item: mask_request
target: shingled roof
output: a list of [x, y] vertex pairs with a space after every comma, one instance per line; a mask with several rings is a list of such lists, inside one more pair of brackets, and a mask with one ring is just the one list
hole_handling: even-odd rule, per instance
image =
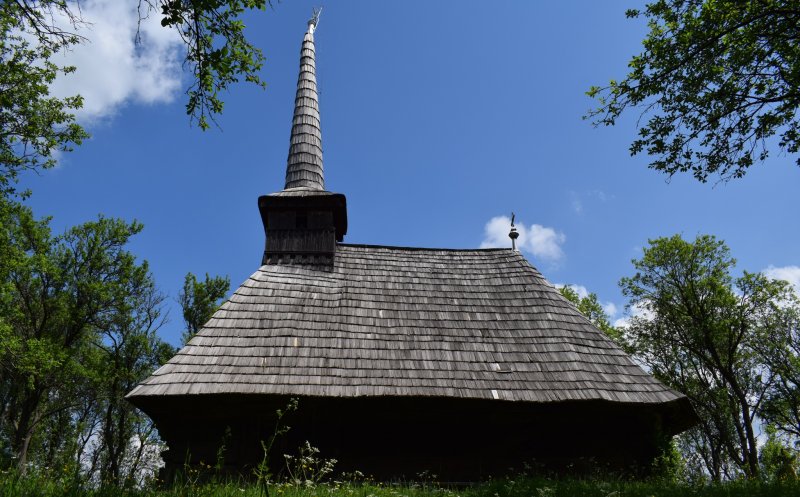
[[[342, 471], [361, 471], [386, 480], [430, 470], [452, 481], [468, 481], [498, 474], [510, 466], [534, 459], [552, 469], [571, 471], [575, 464], [588, 460], [622, 472], [651, 467], [662, 437], [679, 433], [697, 421], [687, 398], [668, 388], [637, 366], [621, 349], [572, 305], [517, 251], [511, 248], [458, 250], [343, 244], [348, 227], [346, 195], [325, 190], [315, 70], [314, 32], [320, 15], [316, 10], [304, 37], [284, 191], [258, 197], [258, 206], [266, 236], [261, 267], [237, 289], [195, 336], [169, 361], [126, 396], [152, 418], [168, 447], [162, 479], [166, 482], [190, 465], [220, 457], [220, 437], [224, 437], [225, 464], [241, 475], [252, 475], [252, 469], [265, 460], [261, 441], [275, 434], [269, 416], [293, 397], [301, 397], [303, 407], [294, 419], [286, 448], [309, 439], [344, 464]], [[276, 468], [283, 463], [278, 451], [269, 465]]]
[[517, 252], [507, 249], [449, 250], [338, 244], [334, 266], [326, 268], [285, 265], [262, 265], [231, 297], [177, 355], [129, 394], [129, 398], [194, 394], [265, 394], [337, 397], [384, 396], [442, 397], [532, 402], [587, 400], [652, 404], [686, 399], [642, 371], [621, 349], [593, 325]]

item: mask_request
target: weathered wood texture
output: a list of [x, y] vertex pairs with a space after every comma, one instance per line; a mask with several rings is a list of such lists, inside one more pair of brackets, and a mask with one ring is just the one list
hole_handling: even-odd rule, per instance
[[[667, 414], [647, 404], [630, 405], [600, 401], [547, 403], [534, 403], [431, 397], [376, 397], [338, 398], [302, 397], [298, 409], [283, 420], [292, 429], [276, 441], [269, 467], [278, 475], [284, 468], [283, 454], [293, 454], [306, 440], [321, 450], [320, 457], [337, 459], [336, 473], [359, 471], [382, 480], [416, 478], [423, 470], [435, 474], [444, 482], [483, 480], [500, 476], [527, 463], [546, 471], [565, 472], [573, 476], [586, 472], [594, 474], [607, 468], [620, 474], [647, 474], [662, 442], [660, 427]], [[168, 481], [187, 465], [214, 464], [223, 445], [226, 468], [232, 475], [253, 476], [252, 469], [263, 460], [262, 440], [269, 440], [275, 427], [275, 409], [284, 408], [289, 399], [279, 396], [194, 395], [171, 397], [158, 403], [146, 403], [144, 408], [156, 421], [160, 433], [170, 446], [164, 457], [166, 468], [161, 477]]]
[[244, 282], [196, 336], [171, 360], [130, 393], [129, 398], [203, 394], [288, 395], [330, 397], [438, 397], [526, 402], [603, 401], [639, 404], [668, 403], [686, 398], [646, 374], [615, 344], [595, 327], [518, 253], [507, 249], [471, 250], [418, 249], [339, 244], [333, 267], [327, 270], [283, 265], [265, 265]]
[[306, 188], [314, 190], [324, 190], [323, 163], [320, 117], [315, 69], [315, 50], [313, 34], [313, 29], [309, 29], [304, 38], [301, 50], [300, 70], [298, 79], [287, 167], [285, 189]]
[[347, 230], [347, 222], [346, 199], [344, 195], [321, 191], [311, 193], [306, 190], [297, 189], [290, 191], [292, 195], [267, 195], [259, 197], [259, 206], [266, 237], [266, 241], [262, 264], [293, 264], [326, 266], [329, 270], [332, 265], [337, 241], [341, 241]]
[[318, 253], [328, 253], [332, 255], [335, 249], [335, 231], [332, 227], [328, 229], [284, 230], [271, 230], [270, 234], [267, 238], [266, 249], [267, 253], [305, 253], [309, 252]]

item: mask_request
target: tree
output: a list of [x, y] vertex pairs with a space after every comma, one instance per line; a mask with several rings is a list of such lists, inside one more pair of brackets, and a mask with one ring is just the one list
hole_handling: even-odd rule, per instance
[[761, 465], [764, 478], [769, 481], [797, 481], [798, 455], [790, 449], [779, 439], [773, 427], [767, 426], [767, 439], [762, 448], [761, 455]]
[[212, 278], [206, 273], [204, 281], [198, 281], [195, 275], [190, 272], [186, 275], [183, 288], [179, 296], [179, 301], [182, 307], [186, 329], [182, 336], [183, 344], [187, 343], [202, 327], [211, 317], [218, 308], [230, 287], [230, 280], [228, 276], [222, 277], [216, 276]]
[[630, 74], [620, 81], [612, 80], [606, 88], [592, 87], [587, 94], [598, 99], [599, 106], [587, 113], [596, 125], [613, 125], [628, 108], [643, 108], [637, 137], [629, 149], [633, 155], [644, 152], [653, 157], [649, 167], [672, 176], [679, 172], [690, 172], [702, 182], [715, 175], [724, 180], [742, 177], [755, 160], [763, 161], [768, 155], [771, 136], [780, 137], [776, 147], [790, 154], [796, 154], [800, 145], [800, 118], [797, 113], [800, 97], [800, 0], [741, 1], [737, 0], [657, 0], [647, 4], [644, 11], [628, 10], [628, 18], [646, 18], [650, 31], [643, 43], [644, 51], [630, 60]]
[[651, 240], [641, 259], [632, 261], [637, 273], [620, 281], [623, 294], [630, 298], [629, 307], [635, 306], [644, 312], [632, 319], [624, 335], [638, 359], [661, 381], [687, 395], [701, 419], [699, 427], [684, 440], [698, 452], [711, 476], [716, 480], [738, 471], [751, 478], [759, 477], [759, 450], [755, 426], [762, 411], [764, 400], [773, 383], [773, 375], [760, 350], [766, 346], [782, 346], [769, 343], [769, 337], [784, 320], [787, 310], [784, 305], [793, 293], [786, 282], [773, 281], [760, 274], [746, 273], [734, 279], [730, 273], [736, 264], [726, 245], [712, 236], [703, 235], [690, 242], [676, 236]]
[[185, 64], [191, 68], [193, 80], [188, 90], [187, 114], [204, 130], [209, 127], [209, 121], [222, 112], [224, 104], [219, 95], [242, 78], [263, 88], [265, 84], [258, 74], [263, 65], [264, 59], [262, 51], [251, 44], [244, 36], [245, 26], [240, 17], [247, 10], [265, 10], [270, 0], [194, 0], [190, 3], [183, 0], [138, 0], [140, 9], [144, 3], [151, 10], [159, 10], [163, 15], [162, 26], [175, 29], [179, 33], [187, 48]]
[[78, 96], [60, 99], [49, 96], [49, 86], [60, 72], [69, 73], [73, 68], [59, 68], [50, 61], [53, 53], [75, 42], [76, 38], [68, 37], [60, 41], [55, 39], [50, 45], [31, 43], [22, 35], [25, 25], [19, 14], [14, 11], [14, 1], [0, 6], [0, 111], [0, 194], [8, 194], [14, 191], [13, 185], [22, 171], [51, 168], [55, 163], [55, 151], [68, 151], [88, 136], [76, 122], [72, 112], [80, 108], [83, 101]]
[[[81, 454], [92, 435], [77, 441], [80, 436], [99, 427], [102, 433], [97, 459], [112, 466], [107, 474], [116, 475], [113, 465], [125, 454], [120, 447], [129, 443], [131, 431], [131, 409], [121, 399], [131, 386], [141, 380], [164, 357], [164, 345], [154, 336], [161, 299], [155, 290], [147, 262], [138, 263], [135, 256], [124, 248], [128, 240], [142, 229], [141, 224], [102, 217], [72, 228], [57, 237], [50, 232], [49, 219], [36, 220], [29, 208], [0, 197], [0, 305], [0, 439], [19, 471], [24, 472], [33, 458], [46, 467], [57, 460], [71, 459], [80, 467], [81, 460], [74, 461], [75, 453]], [[108, 415], [97, 419], [98, 411]]]
[[[68, 151], [88, 137], [86, 131], [76, 123], [74, 113], [83, 104], [80, 95], [59, 99], [49, 95], [49, 86], [58, 74], [72, 72], [75, 67], [59, 67], [53, 63], [54, 55], [84, 41], [87, 27], [81, 16], [80, 3], [63, 0], [11, 0], [0, 3], [0, 145], [0, 194], [10, 194], [21, 170], [44, 170], [54, 165], [56, 151]], [[186, 48], [184, 64], [192, 76], [187, 92], [186, 112], [204, 131], [224, 109], [221, 94], [240, 79], [264, 87], [264, 83], [259, 76], [264, 60], [261, 50], [253, 46], [244, 35], [245, 27], [241, 17], [248, 10], [265, 10], [269, 0], [130, 0], [132, 8], [137, 6], [140, 20], [149, 15], [162, 15], [161, 26], [177, 31]]]
[[796, 294], [788, 295], [782, 306], [782, 312], [776, 316], [777, 321], [770, 328], [768, 338], [758, 347], [775, 379], [766, 396], [762, 416], [774, 431], [786, 438], [800, 441], [800, 303]]
[[[188, 89], [187, 113], [203, 130], [209, 127], [208, 120], [223, 111], [223, 103], [219, 95], [241, 79], [265, 87], [258, 74], [263, 65], [264, 57], [262, 51], [251, 44], [244, 35], [245, 26], [240, 17], [248, 10], [265, 10], [270, 0], [152, 0], [130, 0], [139, 14], [139, 21], [151, 14], [162, 15], [161, 25], [178, 33], [186, 47], [184, 66], [189, 67], [193, 78]], [[78, 32], [83, 24], [78, 4], [61, 0], [13, 0], [4, 7], [6, 15], [17, 20], [20, 28], [35, 35], [40, 43], [54, 52], [65, 45], [79, 42], [82, 37]], [[59, 16], [67, 20], [67, 26], [57, 21]]]
[[594, 293], [589, 293], [586, 297], [581, 297], [575, 289], [569, 285], [564, 285], [559, 288], [559, 292], [568, 300], [575, 305], [578, 310], [585, 316], [598, 328], [618, 344], [622, 345], [622, 335], [616, 328], [611, 325], [609, 317], [599, 302], [597, 295]]
[[94, 405], [98, 420], [96, 433], [99, 443], [96, 448], [98, 481], [130, 487], [139, 482], [136, 477], [141, 473], [145, 451], [156, 442], [155, 428], [151, 420], [123, 398], [144, 378], [174, 355], [174, 348], [161, 340], [156, 333], [164, 321], [162, 306], [164, 298], [157, 290], [151, 277], [146, 272], [127, 282], [126, 297], [114, 311], [115, 318], [95, 336], [94, 345], [99, 352], [91, 381], [96, 397]]

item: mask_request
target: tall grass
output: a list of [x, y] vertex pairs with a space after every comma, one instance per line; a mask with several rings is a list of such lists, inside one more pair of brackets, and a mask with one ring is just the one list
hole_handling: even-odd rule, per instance
[[[428, 483], [381, 484], [369, 483], [333, 482], [318, 485], [272, 484], [269, 489], [271, 497], [687, 497], [800, 497], [800, 484], [796, 482], [779, 482], [739, 481], [713, 485], [668, 484], [651, 482], [573, 480], [555, 480], [522, 477], [496, 480], [468, 487], [454, 488]], [[258, 497], [262, 491], [257, 484], [232, 482], [195, 484], [184, 483], [165, 489], [148, 488], [142, 489], [90, 488], [74, 482], [54, 480], [39, 476], [20, 477], [8, 473], [0, 475], [0, 497]]]

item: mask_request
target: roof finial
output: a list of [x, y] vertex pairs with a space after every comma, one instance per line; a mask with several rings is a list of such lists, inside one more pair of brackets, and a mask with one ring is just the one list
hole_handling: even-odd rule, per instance
[[516, 240], [519, 236], [519, 233], [518, 233], [514, 223], [515, 219], [515, 215], [512, 211], [511, 220], [511, 229], [509, 235], [512, 241], [512, 249], [513, 251], [517, 251], [516, 246]]
[[308, 23], [309, 28], [309, 32], [313, 34], [313, 33], [317, 26], [319, 22], [320, 14], [321, 16], [322, 7], [314, 8], [312, 16], [309, 20]]
[[322, 7], [316, 7], [311, 15], [311, 19], [308, 20], [308, 25], [310, 26], [314, 26], [315, 30], [319, 24], [319, 17], [321, 13], [322, 15]]

